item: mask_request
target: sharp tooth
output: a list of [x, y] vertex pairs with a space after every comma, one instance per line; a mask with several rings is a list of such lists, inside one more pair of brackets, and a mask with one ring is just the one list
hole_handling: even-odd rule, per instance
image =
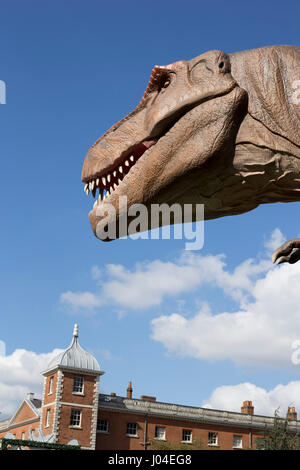
[[118, 178], [118, 184], [122, 183], [121, 182], [120, 178], [119, 180]]
[[123, 173], [123, 169], [122, 166], [119, 166], [119, 172], [122, 173]]
[[88, 188], [88, 184], [85, 184], [84, 189], [84, 191], [85, 193]]
[[92, 188], [91, 189], [93, 190], [95, 186], [95, 180], [93, 180], [92, 183]]
[[113, 174], [114, 177], [116, 177], [116, 171], [114, 171]]
[[133, 163], [134, 161], [134, 156], [132, 155], [131, 154], [130, 159]]
[[89, 194], [89, 189], [88, 187], [85, 191], [88, 196]]
[[90, 182], [89, 185], [89, 190], [92, 190], [92, 182]]
[[114, 189], [118, 188], [117, 187], [117, 184], [114, 184]]
[[97, 178], [96, 183], [97, 186], [99, 186], [99, 178]]
[[106, 181], [105, 177], [102, 177], [102, 182], [105, 187], [106, 185]]
[[130, 165], [128, 160], [126, 160], [125, 163], [126, 166], [128, 167]]
[[107, 181], [110, 182], [111, 180], [111, 178], [110, 173], [107, 177]]

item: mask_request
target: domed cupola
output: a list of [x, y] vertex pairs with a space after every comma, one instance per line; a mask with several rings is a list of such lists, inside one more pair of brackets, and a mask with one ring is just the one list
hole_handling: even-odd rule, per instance
[[93, 355], [84, 350], [79, 344], [78, 339], [78, 325], [76, 323], [74, 327], [73, 337], [70, 345], [67, 349], [51, 360], [47, 367], [47, 371], [51, 370], [55, 368], [78, 369], [83, 371], [100, 372], [100, 367], [97, 361], [93, 356]]

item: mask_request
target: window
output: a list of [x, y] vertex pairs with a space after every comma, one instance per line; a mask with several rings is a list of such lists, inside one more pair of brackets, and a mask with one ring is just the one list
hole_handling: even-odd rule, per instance
[[22, 432], [22, 434], [21, 439], [24, 440], [25, 440], [25, 432]]
[[165, 435], [166, 429], [165, 427], [156, 426], [155, 429], [155, 438], [158, 439], [164, 440], [165, 439]]
[[190, 430], [183, 429], [182, 434], [182, 441], [185, 442], [192, 442], [192, 431]]
[[72, 409], [71, 412], [70, 422], [70, 426], [73, 426], [80, 427], [81, 423], [81, 411], [76, 409]]
[[233, 438], [233, 448], [242, 448], [242, 436], [236, 435], [234, 435]]
[[84, 381], [83, 377], [74, 377], [73, 392], [74, 393], [78, 393], [82, 394], [83, 392], [84, 385]]
[[218, 433], [214, 432], [209, 432], [208, 435], [208, 445], [218, 445]]
[[132, 436], [137, 436], [137, 423], [127, 423], [127, 427], [126, 434]]
[[102, 419], [98, 419], [97, 422], [97, 431], [100, 432], [107, 433], [109, 430], [109, 422], [106, 420]]
[[52, 377], [54, 376], [50, 377], [49, 384], [49, 389], [48, 393], [49, 395], [53, 393], [53, 389], [54, 377]]
[[50, 425], [50, 418], [51, 410], [49, 409], [47, 409], [46, 414], [46, 422], [45, 427], [49, 427]]

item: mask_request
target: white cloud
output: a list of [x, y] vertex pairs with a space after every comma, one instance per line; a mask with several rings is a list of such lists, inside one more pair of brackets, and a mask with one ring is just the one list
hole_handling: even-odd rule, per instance
[[0, 356], [5, 356], [6, 346], [4, 341], [0, 340]]
[[281, 246], [286, 240], [286, 239], [278, 227], [272, 233], [270, 238], [265, 242], [265, 246], [271, 253]]
[[300, 263], [295, 265], [281, 265], [269, 270], [261, 279], [256, 280], [251, 289], [252, 299], [247, 301], [241, 300], [240, 308], [233, 313], [223, 312], [213, 315], [208, 308], [202, 309], [192, 317], [188, 319], [176, 313], [168, 316], [164, 315], [152, 320], [152, 338], [162, 343], [170, 354], [206, 359], [217, 360], [229, 359], [240, 364], [252, 364], [264, 366], [285, 367], [291, 367], [292, 343], [300, 337]]
[[90, 292], [76, 292], [68, 291], [61, 294], [60, 298], [60, 302], [69, 306], [75, 311], [81, 309], [91, 310], [99, 306], [103, 303], [100, 297]]
[[279, 408], [279, 413], [284, 417], [289, 406], [295, 406], [296, 411], [300, 412], [300, 381], [294, 381], [285, 385], [279, 384], [269, 391], [250, 383], [242, 383], [237, 385], [221, 386], [215, 389], [209, 398], [202, 406], [208, 408], [240, 412], [243, 401], [251, 400], [254, 407], [254, 413], [259, 415], [274, 416], [275, 410]]
[[76, 309], [94, 309], [104, 304], [115, 304], [124, 308], [140, 310], [161, 305], [165, 298], [176, 297], [180, 295], [195, 291], [202, 285], [210, 284], [223, 289], [226, 294], [239, 301], [245, 302], [253, 286], [253, 279], [268, 270], [271, 266], [271, 258], [258, 260], [248, 259], [236, 268], [232, 273], [226, 268], [225, 255], [202, 255], [184, 251], [176, 262], [172, 261], [165, 262], [158, 260], [138, 264], [131, 270], [121, 265], [110, 264], [100, 270], [105, 272], [105, 276], [100, 276], [100, 271], [95, 265], [92, 269], [92, 277], [98, 280], [99, 292], [75, 292], [69, 291], [62, 294], [60, 299], [62, 303], [66, 303]]
[[101, 272], [101, 271], [98, 266], [94, 265], [96, 266], [92, 266], [91, 271], [92, 278], [96, 280], [100, 278], [101, 278], [102, 273]]
[[[160, 306], [165, 299], [188, 295], [196, 301], [199, 287], [208, 286], [216, 290], [220, 289], [239, 304], [234, 312], [221, 311], [212, 313], [208, 305], [188, 317], [181, 312], [176, 312], [171, 315], [162, 315], [152, 321], [152, 338], [162, 343], [170, 354], [213, 360], [231, 360], [239, 364], [270, 365], [278, 367], [294, 367], [291, 359], [293, 342], [300, 338], [300, 264], [273, 266], [268, 252], [268, 258], [247, 259], [232, 270], [227, 268], [225, 255], [203, 255], [185, 251], [177, 260], [164, 262], [159, 260], [137, 264], [134, 268], [128, 269], [121, 265], [109, 264], [101, 270], [106, 272], [98, 282], [100, 291], [96, 294], [89, 292], [67, 292], [61, 295], [61, 300], [76, 308], [94, 309], [105, 303], [113, 305], [120, 311], [135, 309], [143, 309]], [[272, 250], [283, 242], [284, 238], [279, 229], [275, 229], [265, 244], [268, 250]]]
[[51, 352], [38, 354], [32, 351], [28, 351], [24, 349], [16, 349], [12, 354], [5, 356], [0, 356], [0, 410], [1, 412], [0, 419], [4, 419], [15, 412], [21, 401], [26, 397], [28, 392], [33, 392], [37, 394], [37, 397], [41, 398], [43, 382], [41, 372], [46, 369], [48, 364], [52, 358], [59, 354], [63, 350], [59, 349], [55, 349]]

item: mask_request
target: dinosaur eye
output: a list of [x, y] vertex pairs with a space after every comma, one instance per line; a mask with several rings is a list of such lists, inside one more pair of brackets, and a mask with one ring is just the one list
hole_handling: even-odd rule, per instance
[[170, 84], [170, 79], [169, 78], [165, 80], [162, 85], [162, 88], [167, 88]]

